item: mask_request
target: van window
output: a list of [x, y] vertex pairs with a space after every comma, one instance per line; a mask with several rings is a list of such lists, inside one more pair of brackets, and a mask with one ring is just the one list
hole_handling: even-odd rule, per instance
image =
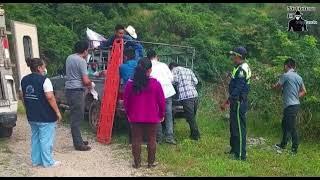
[[14, 90], [14, 83], [12, 79], [8, 79], [7, 81], [7, 85], [9, 98], [10, 101], [16, 101], [16, 98]]
[[25, 59], [31, 58], [33, 57], [32, 50], [32, 42], [30, 37], [29, 36], [25, 36], [23, 37], [23, 41], [24, 51]]

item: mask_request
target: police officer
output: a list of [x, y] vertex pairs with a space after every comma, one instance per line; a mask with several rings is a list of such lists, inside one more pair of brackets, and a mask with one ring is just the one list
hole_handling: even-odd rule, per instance
[[228, 100], [224, 102], [221, 106], [223, 110], [230, 105], [230, 143], [231, 149], [228, 153], [238, 160], [246, 160], [246, 114], [248, 107], [248, 101], [247, 96], [249, 92], [250, 88], [249, 84], [250, 84], [251, 71], [248, 65], [245, 61], [247, 53], [246, 49], [243, 47], [238, 47], [229, 52], [232, 57], [233, 62], [235, 65], [231, 74], [231, 79], [229, 85], [229, 96]]

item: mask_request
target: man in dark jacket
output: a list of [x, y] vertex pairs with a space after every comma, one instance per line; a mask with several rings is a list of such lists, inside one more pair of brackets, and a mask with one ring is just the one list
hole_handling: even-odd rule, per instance
[[248, 102], [247, 98], [250, 88], [249, 84], [250, 84], [251, 71], [248, 65], [245, 60], [247, 53], [246, 49], [243, 47], [238, 47], [233, 50], [235, 51], [230, 51], [230, 54], [235, 65], [232, 72], [231, 76], [231, 80], [229, 84], [229, 98], [220, 108], [225, 109], [230, 104], [230, 135], [231, 133], [230, 142], [231, 149], [229, 154], [233, 155], [238, 160], [246, 160], [246, 114], [248, 106]]

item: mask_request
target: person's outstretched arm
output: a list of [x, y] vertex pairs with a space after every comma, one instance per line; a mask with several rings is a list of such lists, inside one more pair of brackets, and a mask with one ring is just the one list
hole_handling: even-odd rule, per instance
[[301, 97], [305, 96], [307, 92], [305, 86], [303, 82], [302, 82], [300, 86], [299, 95], [299, 97]]
[[278, 82], [272, 86], [272, 88], [277, 90], [281, 89], [284, 83], [286, 82], [286, 78], [284, 74], [282, 75], [281, 75]]

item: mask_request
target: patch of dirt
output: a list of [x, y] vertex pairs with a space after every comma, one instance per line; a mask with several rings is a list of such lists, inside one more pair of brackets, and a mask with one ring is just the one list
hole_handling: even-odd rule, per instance
[[120, 145], [115, 144], [107, 145], [103, 145], [97, 142], [92, 138], [83, 133], [83, 138], [88, 140], [93, 150], [86, 152], [75, 151], [72, 145], [72, 141], [70, 129], [59, 124], [56, 130], [56, 139], [54, 149], [54, 159], [62, 162], [61, 166], [48, 168], [36, 167], [31, 167], [30, 148], [30, 139], [31, 135], [30, 128], [26, 119], [25, 116], [19, 115], [18, 118], [17, 125], [14, 129], [13, 135], [8, 142], [8, 145], [11, 152], [9, 157], [4, 154], [5, 153], [0, 152], [0, 162], [6, 161], [6, 170], [0, 169], [0, 176], [56, 176], [60, 177], [65, 176], [156, 176], [171, 175], [168, 173], [164, 173], [162, 166], [151, 169], [144, 167], [137, 170], [131, 167], [132, 160], [130, 151], [128, 148], [124, 149], [119, 148]]

